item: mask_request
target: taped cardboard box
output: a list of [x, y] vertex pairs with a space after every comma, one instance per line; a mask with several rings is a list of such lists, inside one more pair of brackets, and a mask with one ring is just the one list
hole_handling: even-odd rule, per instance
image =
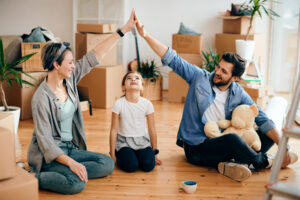
[[24, 170], [19, 167], [16, 166], [12, 169], [15, 170], [16, 175], [12, 178], [2, 181], [0, 181], [0, 198], [4, 200], [22, 200], [27, 199], [34, 200], [38, 200], [38, 182], [36, 178], [31, 174]]
[[120, 98], [123, 94], [122, 92], [121, 85], [122, 79], [125, 73], [124, 65], [116, 65], [114, 66], [109, 66], [105, 67], [101, 66], [97, 66], [78, 83], [78, 86], [87, 88], [89, 97], [87, 98], [91, 100], [93, 108], [108, 108], [112, 106], [116, 99]]
[[202, 54], [191, 54], [183, 53], [179, 53], [178, 55], [189, 63], [192, 64], [197, 65], [195, 66], [201, 67], [202, 63]]
[[[221, 55], [221, 57], [224, 52], [232, 52], [236, 53], [235, 40], [240, 39], [244, 39], [246, 35], [236, 34], [225, 34], [219, 33], [221, 34], [216, 34], [216, 47], [217, 53]], [[263, 34], [256, 34], [252, 35], [249, 35], [249, 40], [254, 40], [255, 42], [254, 59], [260, 64], [265, 61], [266, 49], [266, 42], [265, 35]]]
[[189, 87], [188, 83], [182, 78], [174, 72], [172, 70], [169, 74], [169, 81], [168, 98], [168, 102], [171, 102], [184, 103]]
[[4, 88], [8, 105], [15, 106], [17, 106], [21, 108], [21, 113], [20, 118], [21, 120], [30, 119], [32, 118], [31, 105], [31, 101], [34, 93], [37, 88], [41, 82], [45, 77], [47, 74], [47, 72], [33, 72], [29, 74], [36, 79], [36, 81], [30, 78], [23, 74], [20, 75], [21, 79], [25, 80], [32, 83], [36, 85], [36, 87], [35, 87], [28, 85], [23, 84], [22, 89], [17, 83], [13, 82], [13, 87], [10, 87], [6, 84], [4, 84]]
[[[2, 116], [0, 112], [0, 158], [1, 162], [0, 167], [0, 183], [5, 179], [11, 178], [11, 177], [15, 176], [15, 172], [14, 167], [16, 166], [15, 151], [14, 136], [15, 138], [14, 132], [4, 127], [7, 127], [11, 129], [13, 129], [13, 119], [14, 121], [13, 114], [11, 114], [6, 116]], [[12, 124], [12, 127], [8, 127], [10, 123], [11, 124]]]
[[116, 31], [117, 29], [117, 25], [115, 24], [77, 24], [77, 32], [86, 33], [112, 33]]
[[[101, 42], [108, 38], [111, 34], [101, 34], [81, 33], [76, 33], [76, 60], [80, 59], [86, 54], [99, 44]], [[98, 65], [100, 66], [104, 66], [117, 65], [117, 46], [114, 46], [105, 56], [101, 61], [102, 62]]]
[[176, 50], [178, 54], [179, 53], [190, 53], [199, 54], [201, 53], [202, 45], [202, 35], [187, 35], [177, 34], [173, 34], [172, 37], [172, 49]]
[[[224, 16], [222, 17], [223, 23], [223, 33], [240, 34], [247, 34], [248, 28], [250, 25], [250, 17], [246, 16]], [[249, 34], [251, 34], [255, 33], [255, 19], [253, 19], [252, 27], [250, 30]]]

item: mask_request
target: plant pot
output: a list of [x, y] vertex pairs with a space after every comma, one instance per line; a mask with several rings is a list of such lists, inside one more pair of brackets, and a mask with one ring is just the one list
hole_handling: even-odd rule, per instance
[[235, 41], [236, 47], [236, 53], [242, 57], [243, 58], [247, 60], [251, 60], [253, 57], [254, 50], [255, 46], [255, 41], [251, 40], [237, 40]]
[[162, 77], [158, 77], [155, 81], [153, 78], [144, 78], [143, 81], [143, 97], [149, 100], [161, 100], [162, 96]]
[[22, 110], [18, 107], [13, 106], [9, 106], [10, 111], [9, 109], [9, 111], [4, 111], [4, 106], [0, 106], [0, 112], [4, 112], [13, 113], [14, 117], [14, 132], [17, 136], [18, 130], [19, 121], [20, 117], [20, 110]]

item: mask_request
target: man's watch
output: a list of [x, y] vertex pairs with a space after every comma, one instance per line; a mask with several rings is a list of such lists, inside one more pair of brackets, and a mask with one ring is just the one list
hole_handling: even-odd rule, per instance
[[159, 154], [159, 150], [157, 149], [153, 149], [154, 155], [155, 155]]
[[118, 28], [116, 32], [121, 36], [119, 37], [123, 37], [124, 35], [124, 33]]

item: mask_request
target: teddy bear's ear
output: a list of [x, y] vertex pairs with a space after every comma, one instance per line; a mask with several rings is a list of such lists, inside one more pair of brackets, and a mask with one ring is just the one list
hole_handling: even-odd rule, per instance
[[253, 112], [255, 117], [257, 116], [259, 111], [257, 107], [256, 108], [256, 104], [255, 106], [254, 104], [250, 106], [250, 108]]

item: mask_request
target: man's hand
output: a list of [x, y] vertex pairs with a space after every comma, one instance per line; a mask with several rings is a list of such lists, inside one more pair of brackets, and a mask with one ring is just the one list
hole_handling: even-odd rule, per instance
[[287, 150], [285, 153], [285, 156], [284, 156], [281, 168], [285, 169], [283, 168], [285, 168], [290, 164], [291, 160], [289, 154], [289, 153]]
[[155, 159], [155, 164], [158, 165], [162, 165], [162, 161], [159, 159], [158, 158], [156, 154]]
[[138, 33], [139, 33], [141, 37], [145, 38], [147, 34], [146, 29], [145, 31], [144, 25], [140, 23], [140, 22], [136, 16], [135, 14], [135, 17], [137, 21], [136, 25]]

